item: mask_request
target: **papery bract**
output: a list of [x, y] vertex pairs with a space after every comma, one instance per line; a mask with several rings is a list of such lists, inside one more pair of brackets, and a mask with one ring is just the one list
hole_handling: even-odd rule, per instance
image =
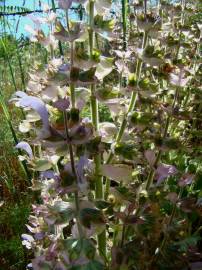
[[175, 166], [166, 164], [161, 164], [157, 166], [156, 172], [157, 184], [160, 184], [163, 180], [169, 176], [175, 175], [178, 172]]
[[132, 171], [133, 171], [132, 167], [127, 165], [121, 164], [106, 164], [102, 165], [102, 174], [107, 177], [108, 177], [113, 180], [120, 182], [126, 183], [126, 184], [131, 182], [132, 180]]

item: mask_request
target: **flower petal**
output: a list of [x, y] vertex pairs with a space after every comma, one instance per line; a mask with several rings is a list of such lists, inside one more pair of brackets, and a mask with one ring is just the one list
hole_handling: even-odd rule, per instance
[[18, 150], [19, 149], [24, 150], [29, 156], [31, 160], [33, 158], [33, 154], [32, 149], [28, 143], [24, 141], [23, 141], [19, 143], [15, 146]]

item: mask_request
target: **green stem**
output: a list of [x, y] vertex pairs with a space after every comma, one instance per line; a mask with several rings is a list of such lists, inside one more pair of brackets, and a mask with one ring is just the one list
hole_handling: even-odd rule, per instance
[[[137, 94], [136, 91], [132, 91], [134, 92], [132, 93], [129, 105], [128, 110], [122, 122], [119, 130], [115, 140], [115, 144], [119, 143], [122, 137], [124, 132], [127, 125], [127, 120], [128, 114], [132, 112], [134, 109], [136, 102], [137, 98]], [[142, 60], [138, 58], [136, 68], [136, 72], [137, 86], [141, 75], [142, 67]], [[105, 198], [106, 200], [109, 194], [110, 184], [110, 180], [108, 179], [106, 179], [105, 194]], [[144, 35], [142, 43], [142, 48], [144, 49], [146, 46], [148, 38], [148, 33], [144, 31]], [[106, 164], [108, 164], [112, 162], [114, 156], [113, 152], [110, 152], [109, 156], [106, 162]]]
[[[95, 175], [96, 179], [95, 184], [95, 198], [98, 199], [103, 199], [103, 189], [102, 176], [100, 172], [101, 162], [101, 156], [97, 154], [94, 158], [95, 168]], [[95, 95], [95, 87], [92, 83], [91, 88], [91, 112], [92, 122], [96, 131], [98, 131], [99, 118], [98, 107], [98, 102]], [[89, 0], [89, 8], [90, 12], [89, 17], [89, 52], [91, 59], [93, 55], [94, 37], [93, 27], [94, 25], [94, 0]], [[98, 247], [100, 255], [106, 257], [106, 230], [105, 230], [100, 234], [98, 236]]]
[[[146, 190], [149, 190], [150, 186], [152, 185], [155, 173], [155, 169], [161, 157], [162, 152], [161, 148], [158, 152], [156, 159], [152, 168], [151, 169], [146, 182]], [[171, 116], [168, 116], [166, 120], [165, 128], [164, 130], [163, 137], [162, 139], [164, 140], [166, 138], [169, 126], [171, 120]], [[178, 96], [179, 89], [177, 86], [176, 90], [175, 95], [172, 106], [172, 110], [174, 109]]]
[[[164, 236], [163, 240], [159, 249], [159, 251], [156, 258], [155, 257], [155, 261], [157, 261], [160, 255], [161, 254], [163, 253], [163, 249], [164, 249], [169, 238], [169, 234], [167, 231], [166, 234]], [[171, 225], [175, 216], [177, 208], [177, 204], [175, 203], [172, 209], [172, 210], [167, 226], [168, 229]], [[178, 201], [181, 197], [183, 192], [183, 188], [181, 188], [178, 196]]]

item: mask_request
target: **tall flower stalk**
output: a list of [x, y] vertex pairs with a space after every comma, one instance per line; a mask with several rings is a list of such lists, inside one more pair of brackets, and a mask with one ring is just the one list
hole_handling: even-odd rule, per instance
[[[121, 140], [127, 125], [127, 120], [128, 116], [134, 109], [136, 103], [137, 97], [137, 93], [134, 91], [133, 90], [131, 97], [129, 105], [127, 112], [124, 116], [123, 120], [121, 124], [115, 140], [115, 144], [119, 143]], [[138, 58], [137, 61], [136, 66], [136, 70], [137, 86], [141, 75], [142, 69], [142, 60]], [[142, 48], [143, 50], [146, 46], [148, 38], [148, 34], [145, 30], [142, 42]], [[110, 184], [110, 180], [108, 178], [106, 182], [105, 195], [105, 197], [106, 199], [109, 193]], [[111, 152], [106, 162], [108, 164], [112, 162], [114, 156], [115, 155]]]
[[[94, 157], [95, 169], [95, 198], [98, 199], [103, 199], [103, 178], [101, 174], [101, 155], [99, 154]], [[91, 101], [91, 116], [93, 125], [96, 133], [98, 132], [99, 124], [99, 119], [98, 102], [95, 95], [95, 86], [93, 83], [90, 88], [91, 92], [90, 103]], [[89, 0], [89, 52], [91, 60], [93, 56], [94, 40], [94, 29], [93, 31], [94, 23], [94, 0]], [[105, 230], [100, 234], [98, 236], [98, 247], [101, 255], [105, 257], [106, 255], [106, 232]]]
[[[173, 24], [170, 32], [166, 31], [162, 33], [160, 18], [147, 10], [147, 1], [132, 4], [137, 8], [135, 14], [128, 12], [130, 2], [121, 0], [122, 8], [121, 23], [110, 18], [111, 1], [75, 0], [80, 9], [82, 3], [88, 17], [88, 22], [68, 21], [68, 10], [74, 3], [70, 0], [58, 0], [58, 6], [66, 13], [67, 23], [65, 27], [57, 18], [54, 31], [48, 36], [41, 32], [33, 31], [36, 38], [49, 50], [49, 45], [53, 45], [54, 55], [43, 69], [37, 69], [35, 73], [31, 74], [26, 93], [18, 91], [12, 100], [28, 114], [21, 124], [21, 130], [26, 133], [29, 129], [34, 138], [29, 138], [27, 142], [20, 142], [20, 146], [30, 167], [37, 172], [33, 180], [33, 189], [41, 192], [41, 203], [33, 206], [33, 213], [30, 217], [28, 229], [32, 235], [23, 234], [23, 243], [33, 250], [35, 257], [32, 262], [34, 270], [50, 269], [75, 270], [97, 269], [101, 270], [140, 269], [164, 269], [161, 263], [166, 263], [166, 269], [185, 269], [184, 258], [189, 262], [189, 242], [197, 248], [197, 239], [190, 229], [191, 219], [189, 213], [196, 209], [200, 203], [199, 195], [194, 186], [198, 168], [193, 169], [200, 152], [196, 147], [197, 139], [195, 135], [200, 123], [194, 108], [201, 108], [200, 104], [194, 104], [199, 84], [198, 78], [200, 74], [197, 63], [179, 57], [194, 53], [188, 45], [188, 38], [180, 24], [178, 6], [172, 5], [172, 15], [176, 12], [177, 23]], [[64, 57], [57, 58], [57, 40], [67, 43], [68, 50]], [[97, 106], [103, 104], [111, 113], [110, 118], [100, 114]], [[168, 229], [175, 221], [177, 225], [177, 239], [174, 233], [168, 234]], [[170, 9], [162, 2], [164, 21], [169, 17]], [[33, 155], [32, 150], [38, 142], [41, 155]], [[91, 109], [91, 121], [87, 118], [89, 101]], [[191, 145], [195, 146], [194, 150], [185, 148]], [[188, 84], [189, 96], [185, 90]], [[136, 25], [137, 33], [131, 26]], [[195, 216], [200, 219], [197, 209]], [[167, 253], [167, 245], [172, 246]], [[186, 25], [186, 16], [182, 22]], [[136, 44], [142, 48], [134, 48]], [[178, 192], [183, 188], [186, 192]], [[191, 195], [187, 199], [185, 193]], [[191, 123], [193, 130], [189, 129]]]
[[[70, 158], [71, 168], [74, 178], [75, 178], [77, 187], [78, 187], [78, 180], [75, 163], [74, 156], [73, 145], [72, 147], [71, 141], [69, 136], [68, 125], [67, 127], [68, 118], [67, 113], [65, 110], [63, 114], [64, 116], [64, 123], [65, 127], [66, 139], [69, 151]], [[75, 191], [74, 196], [75, 203], [76, 209], [76, 217], [78, 230], [80, 239], [84, 238], [83, 237], [83, 233], [81, 224], [79, 218], [80, 207], [79, 204], [79, 198], [78, 191]]]

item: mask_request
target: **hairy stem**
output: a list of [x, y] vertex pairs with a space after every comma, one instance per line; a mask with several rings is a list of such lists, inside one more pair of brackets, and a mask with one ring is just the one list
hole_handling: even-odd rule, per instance
[[[169, 232], [167, 231], [164, 236], [163, 240], [159, 249], [159, 251], [155, 259], [153, 260], [156, 261], [157, 261], [159, 257], [163, 252], [163, 250], [165, 247], [169, 238]], [[171, 225], [175, 216], [177, 208], [177, 204], [175, 203], [172, 209], [172, 210], [167, 226], [168, 229]], [[184, 188], [181, 188], [179, 193], [178, 196], [178, 200], [182, 197], [183, 189]]]
[[[136, 102], [137, 98], [137, 94], [134, 90], [133, 93], [132, 93], [129, 105], [128, 110], [122, 122], [115, 140], [115, 144], [120, 142], [124, 132], [127, 125], [127, 120], [128, 114], [132, 112], [134, 109]], [[136, 71], [137, 85], [141, 75], [142, 67], [142, 60], [138, 58], [136, 67]], [[110, 185], [110, 180], [108, 179], [106, 180], [105, 195], [105, 199], [108, 197]], [[148, 33], [144, 31], [144, 35], [142, 43], [142, 48], [144, 49], [146, 46], [148, 38]], [[110, 152], [109, 156], [106, 162], [108, 165], [112, 161], [114, 156], [113, 152]]]
[[[76, 100], [75, 93], [75, 87], [74, 83], [70, 82], [70, 88], [71, 100], [71, 104], [74, 109], [75, 107]], [[70, 45], [71, 46], [70, 51], [71, 49], [70, 56], [70, 60], [71, 68], [73, 67], [74, 63], [74, 44], [72, 41]]]
[[[71, 169], [74, 176], [75, 177], [77, 186], [78, 186], [78, 179], [76, 171], [75, 163], [74, 158], [73, 145], [72, 147], [71, 141], [69, 137], [69, 133], [67, 124], [68, 120], [67, 116], [67, 112], [65, 110], [64, 115], [64, 121], [65, 129], [67, 144], [69, 148], [70, 161], [71, 165]], [[80, 238], [83, 238], [83, 233], [82, 226], [81, 224], [78, 216], [80, 211], [79, 202], [79, 198], [77, 190], [75, 193], [74, 191], [74, 196], [76, 209], [77, 217], [76, 216], [78, 230]]]
[[[158, 152], [157, 156], [154, 163], [153, 168], [151, 168], [151, 169], [146, 182], [146, 190], [149, 190], [150, 186], [152, 185], [155, 173], [155, 168], [157, 165], [161, 157], [162, 152], [161, 148]], [[168, 116], [166, 120], [165, 128], [164, 131], [162, 139], [164, 140], [166, 138], [171, 119], [171, 116]], [[172, 106], [172, 111], [174, 108], [177, 100], [179, 89], [177, 86], [176, 90], [175, 95]]]
[[[101, 162], [101, 156], [97, 154], [94, 158], [95, 166], [95, 175], [96, 179], [95, 184], [95, 198], [98, 199], [103, 199], [103, 189], [102, 176], [100, 172]], [[92, 83], [91, 88], [91, 115], [93, 126], [94, 124], [95, 131], [98, 131], [99, 119], [98, 106], [98, 102], [95, 95], [95, 87]], [[94, 0], [89, 0], [89, 7], [90, 11], [89, 18], [89, 52], [91, 59], [93, 54], [94, 38], [93, 25], [94, 27]], [[100, 234], [98, 236], [98, 248], [101, 256], [106, 256], [106, 232], [105, 230]]]

